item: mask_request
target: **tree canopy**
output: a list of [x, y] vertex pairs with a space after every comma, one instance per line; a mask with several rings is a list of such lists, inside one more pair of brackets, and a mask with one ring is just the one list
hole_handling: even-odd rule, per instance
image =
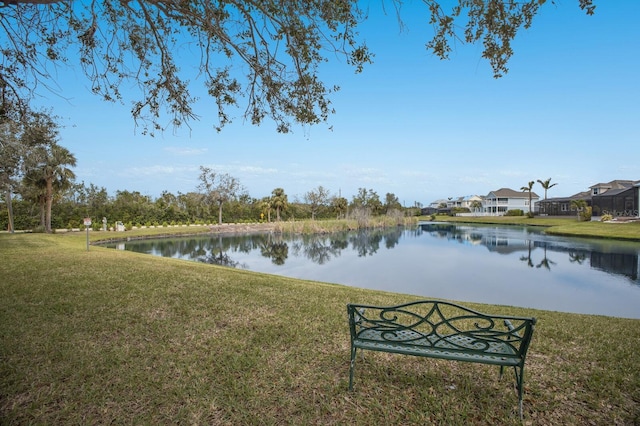
[[[278, 132], [289, 132], [293, 123], [314, 124], [327, 121], [333, 111], [329, 97], [340, 87], [326, 84], [319, 74], [319, 66], [337, 54], [358, 72], [373, 59], [373, 54], [359, 37], [357, 25], [367, 18], [367, 12], [357, 0], [317, 0], [300, 2], [287, 0], [153, 1], [110, 1], [13, 0], [0, 2], [0, 97], [0, 115], [26, 111], [32, 97], [43, 90], [56, 90], [57, 68], [79, 64], [90, 82], [92, 92], [108, 101], [124, 102], [123, 92], [137, 85], [131, 110], [134, 120], [151, 134], [172, 125], [180, 126], [198, 117], [194, 105], [192, 79], [201, 79], [216, 106], [218, 131], [233, 119], [228, 109], [244, 108], [244, 117], [257, 126], [267, 117], [275, 121]], [[507, 64], [513, 53], [511, 43], [521, 29], [528, 28], [546, 0], [458, 0], [450, 3], [439, 0], [424, 0], [426, 22], [433, 26], [433, 38], [425, 43], [428, 50], [442, 59], [448, 58], [452, 42], [482, 43], [482, 55], [490, 64], [497, 78], [508, 71]], [[381, 0], [381, 8], [390, 3], [401, 21], [402, 0]], [[579, 7], [592, 15], [595, 9], [594, 0], [578, 0]]]

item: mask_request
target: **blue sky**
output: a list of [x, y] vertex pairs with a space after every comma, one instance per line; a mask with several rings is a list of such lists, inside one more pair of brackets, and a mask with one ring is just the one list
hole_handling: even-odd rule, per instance
[[[79, 69], [58, 69], [59, 86], [66, 99], [46, 94], [37, 101], [63, 118], [60, 143], [77, 156], [76, 180], [106, 188], [111, 196], [118, 190], [138, 191], [156, 198], [164, 189], [174, 193], [196, 191], [200, 165], [237, 177], [253, 198], [268, 196], [274, 188], [283, 187], [291, 200], [321, 186], [350, 200], [360, 187], [375, 190], [383, 200], [386, 193], [394, 193], [404, 205], [427, 204], [438, 199], [476, 194], [480, 196], [503, 187], [518, 190], [532, 180], [551, 178], [557, 185], [549, 191], [549, 196], [567, 196], [585, 190], [593, 184], [618, 179], [640, 180], [640, 27], [636, 22], [640, 12], [640, 0], [598, 1], [595, 16], [588, 16], [578, 8], [578, 0], [561, 0], [544, 6], [530, 29], [517, 36], [507, 76], [494, 80], [489, 64], [481, 58], [481, 46], [456, 44], [448, 62], [439, 60], [423, 48], [431, 33], [422, 3], [414, 0], [404, 4], [403, 15], [407, 27], [401, 31], [393, 13], [384, 16], [379, 1], [369, 1], [370, 19], [360, 27], [360, 34], [375, 55], [374, 62], [358, 75], [339, 58], [323, 68], [321, 76], [328, 85], [338, 84], [342, 90], [331, 98], [337, 113], [330, 118], [331, 131], [324, 125], [295, 129], [293, 134], [279, 135], [269, 121], [258, 128], [242, 121], [240, 115], [219, 134], [212, 128], [216, 120], [214, 105], [203, 95], [195, 110], [202, 118], [188, 127], [153, 138], [139, 134], [129, 113], [129, 105], [108, 104], [91, 95]], [[533, 190], [542, 196], [544, 192], [537, 183]]]

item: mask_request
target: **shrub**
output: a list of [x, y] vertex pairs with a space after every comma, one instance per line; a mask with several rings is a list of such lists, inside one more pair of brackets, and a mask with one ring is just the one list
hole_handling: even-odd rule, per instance
[[584, 209], [579, 212], [579, 221], [589, 221], [591, 220], [592, 212], [592, 208], [590, 207], [585, 207]]
[[520, 209], [514, 209], [512, 210], [508, 210], [505, 214], [505, 216], [524, 216], [524, 211]]
[[451, 213], [454, 217], [457, 213], [469, 213], [471, 212], [469, 208], [463, 207], [455, 207], [451, 209]]
[[613, 218], [614, 217], [610, 214], [605, 214], [601, 216], [601, 220], [602, 222], [611, 221]]

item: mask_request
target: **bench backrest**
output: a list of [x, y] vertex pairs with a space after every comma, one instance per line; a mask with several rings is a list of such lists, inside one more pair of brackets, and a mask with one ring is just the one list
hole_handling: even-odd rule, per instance
[[513, 356], [524, 360], [527, 352], [536, 322], [535, 318], [493, 315], [484, 314], [453, 303], [435, 300], [424, 300], [395, 306], [380, 306], [353, 304], [347, 305], [352, 343], [356, 339], [366, 340], [375, 336], [376, 340], [384, 339], [397, 345], [443, 347], [443, 337], [447, 337], [447, 342], [454, 341], [471, 342], [458, 348], [448, 348], [462, 352], [491, 353], [498, 347], [508, 346]]

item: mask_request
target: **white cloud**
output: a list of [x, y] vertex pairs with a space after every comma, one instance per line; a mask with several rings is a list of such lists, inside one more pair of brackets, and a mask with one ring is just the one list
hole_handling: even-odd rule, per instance
[[173, 155], [184, 156], [197, 156], [205, 154], [209, 150], [206, 148], [202, 148], [180, 147], [171, 146], [163, 148], [163, 150]]

